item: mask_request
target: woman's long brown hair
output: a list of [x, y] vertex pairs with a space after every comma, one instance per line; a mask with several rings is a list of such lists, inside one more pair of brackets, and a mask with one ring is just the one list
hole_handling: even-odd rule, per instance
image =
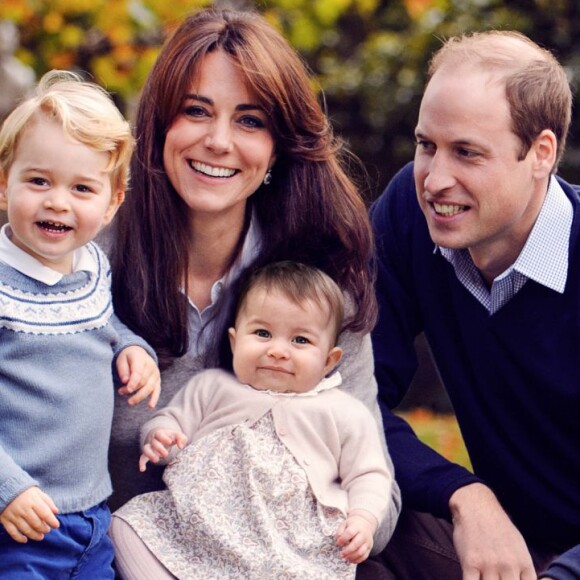
[[[355, 311], [344, 327], [354, 331], [369, 331], [375, 321], [376, 305], [370, 269], [372, 236], [365, 205], [346, 168], [359, 165], [334, 137], [328, 120], [314, 91], [305, 65], [283, 37], [258, 14], [225, 10], [207, 9], [188, 17], [166, 42], [147, 80], [140, 99], [136, 119], [137, 148], [132, 163], [132, 187], [116, 218], [115, 237], [111, 254], [114, 304], [120, 318], [154, 347], [163, 368], [188, 350], [188, 301], [182, 289], [187, 276], [190, 235], [187, 208], [168, 180], [163, 165], [163, 148], [167, 130], [181, 110], [182, 102], [205, 54], [222, 49], [237, 64], [269, 115], [277, 156], [269, 186], [262, 185], [249, 199], [248, 210], [255, 210], [263, 237], [261, 254], [250, 269], [273, 261], [296, 260], [319, 268], [331, 276], [351, 299]], [[218, 330], [224, 333], [236, 289], [234, 285], [219, 317]]]

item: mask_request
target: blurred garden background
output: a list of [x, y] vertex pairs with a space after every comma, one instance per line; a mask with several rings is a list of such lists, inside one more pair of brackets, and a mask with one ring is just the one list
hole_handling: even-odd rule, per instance
[[[494, 28], [519, 30], [555, 53], [566, 69], [575, 94], [580, 94], [580, 0], [259, 0], [217, 0], [213, 2], [202, 0], [1, 0], [0, 21], [12, 22], [19, 36], [18, 48], [2, 46], [0, 69], [0, 96], [6, 88], [4, 73], [14, 57], [37, 78], [52, 67], [83, 71], [110, 91], [124, 114], [130, 119], [136, 98], [164, 38], [187, 13], [208, 5], [258, 10], [275, 26], [281, 30], [308, 63], [336, 131], [364, 163], [368, 174], [363, 194], [369, 203], [380, 193], [394, 173], [414, 155], [413, 133], [429, 57], [445, 38], [461, 32]], [[418, 342], [421, 365], [410, 394], [400, 407], [422, 438], [449, 457], [467, 465], [468, 461], [448, 402], [440, 386], [423, 339]], [[580, 182], [580, 114], [576, 106], [569, 145], [559, 172], [569, 181]]]

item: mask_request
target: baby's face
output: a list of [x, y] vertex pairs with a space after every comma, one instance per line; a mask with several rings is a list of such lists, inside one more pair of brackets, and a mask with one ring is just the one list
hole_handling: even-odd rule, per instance
[[59, 122], [41, 117], [24, 130], [19, 139], [13, 162], [6, 175], [0, 175], [0, 208], [7, 211], [10, 224], [10, 236], [13, 243], [46, 266], [65, 274], [71, 272], [73, 252], [94, 238], [100, 229], [111, 220], [122, 199], [123, 192], [112, 192], [110, 174], [106, 171], [109, 161], [109, 153], [98, 151], [65, 135]]
[[315, 387], [322, 379], [340, 360], [341, 350], [334, 346], [334, 326], [328, 308], [311, 301], [305, 301], [301, 304], [296, 303], [277, 290], [269, 291], [259, 287], [253, 289], [247, 294], [245, 303], [238, 315], [235, 328], [230, 329], [230, 338], [233, 354], [234, 372], [240, 381], [259, 390], [270, 390], [278, 392], [306, 392]]

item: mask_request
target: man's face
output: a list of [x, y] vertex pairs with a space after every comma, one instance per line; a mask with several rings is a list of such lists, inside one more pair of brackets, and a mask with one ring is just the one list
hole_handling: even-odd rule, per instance
[[503, 83], [487, 72], [464, 65], [444, 67], [435, 73], [427, 87], [422, 101], [416, 130], [415, 179], [418, 201], [426, 217], [431, 237], [436, 244], [452, 249], [468, 248], [477, 268], [493, 277], [501, 273], [515, 261], [527, 238], [543, 202], [549, 172], [538, 172], [538, 153], [536, 143], [523, 160], [517, 160], [522, 145], [511, 129], [511, 120]]

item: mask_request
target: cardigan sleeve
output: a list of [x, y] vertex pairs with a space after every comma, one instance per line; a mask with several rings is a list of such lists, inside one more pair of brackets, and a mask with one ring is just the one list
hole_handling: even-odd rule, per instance
[[[386, 438], [394, 464], [396, 477], [406, 506], [419, 511], [429, 512], [440, 517], [450, 518], [448, 502], [454, 491], [463, 486], [480, 480], [463, 467], [449, 462], [418, 439], [409, 425], [391, 411], [402, 401], [417, 368], [417, 360], [414, 345], [415, 338], [424, 329], [419, 308], [415, 300], [414, 284], [429, 283], [425, 280], [414, 280], [418, 273], [413, 270], [414, 251], [432, 252], [435, 247], [428, 236], [421, 211], [416, 200], [413, 177], [413, 167], [410, 163], [396, 175], [385, 191], [373, 205], [370, 212], [376, 243], [376, 291], [379, 304], [379, 320], [372, 334], [373, 348], [380, 403]], [[418, 239], [420, 226], [425, 239]]]
[[[184, 433], [191, 442], [203, 419], [206, 405], [205, 395], [208, 391], [203, 385], [208, 385], [216, 375], [215, 371], [207, 370], [193, 376], [188, 383], [177, 392], [166, 406], [156, 412], [141, 428], [140, 443], [142, 449], [148, 436], [153, 431], [159, 429], [166, 429]], [[175, 447], [170, 450], [169, 456], [159, 463], [166, 464], [174, 458], [178, 451]]]
[[[341, 389], [361, 401], [369, 410], [372, 414], [378, 427], [380, 439], [389, 472], [393, 473], [394, 469], [384, 437], [381, 416], [377, 400], [377, 383], [375, 379], [372, 348], [369, 334], [364, 335], [347, 332], [340, 336], [338, 344], [343, 350], [344, 354], [339, 367], [342, 378], [342, 384]], [[388, 503], [388, 510], [375, 534], [372, 554], [380, 552], [386, 545], [393, 533], [401, 510], [401, 496], [399, 488], [396, 482], [392, 482], [389, 486], [385, 488], [384, 493]]]
[[341, 435], [341, 449], [339, 465], [339, 473], [342, 487], [347, 491], [349, 510], [356, 509], [363, 509], [373, 514], [380, 525], [385, 517], [389, 517], [389, 511], [392, 507], [391, 491], [394, 481], [392, 467], [387, 465], [383, 451], [379, 429], [368, 410], [353, 400], [345, 402], [348, 413], [344, 412], [344, 406], [335, 419], [340, 426], [339, 431]]

